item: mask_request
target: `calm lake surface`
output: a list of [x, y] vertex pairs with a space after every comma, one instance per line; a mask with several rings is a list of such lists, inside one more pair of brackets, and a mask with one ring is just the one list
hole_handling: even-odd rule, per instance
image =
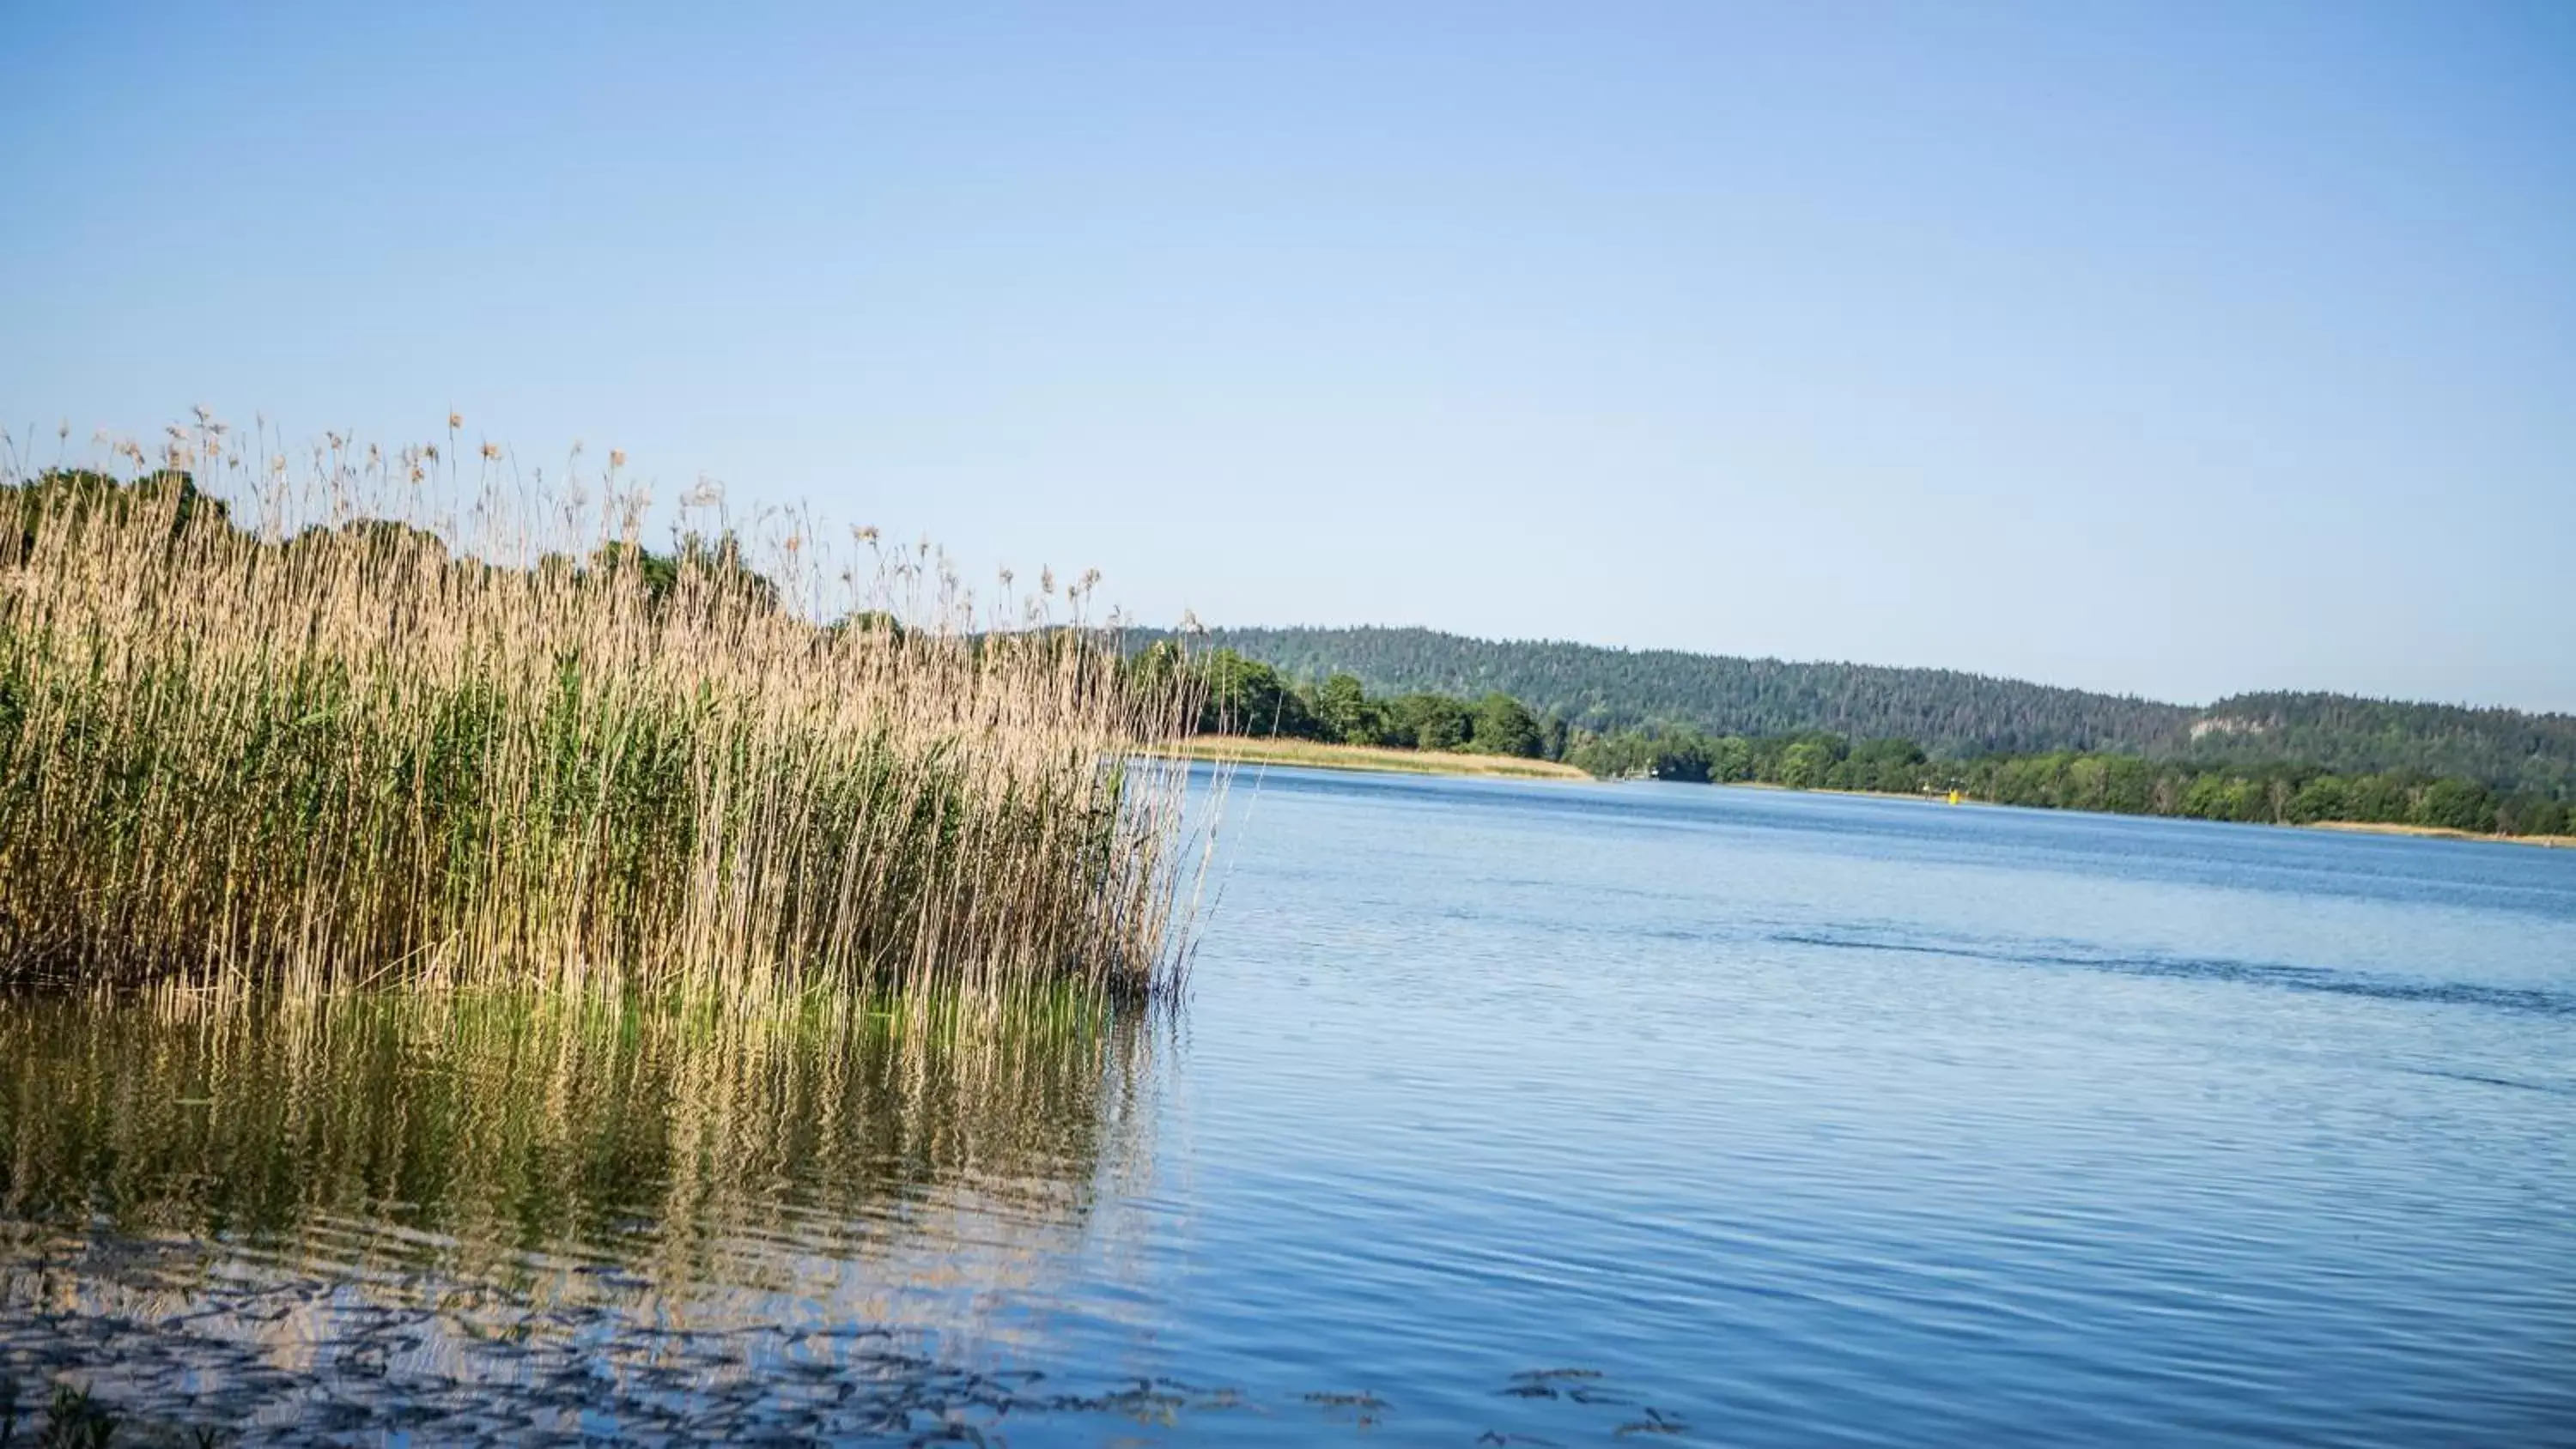
[[1236, 779], [1191, 996], [1169, 1020], [1059, 1010], [999, 1034], [822, 1015], [739, 1023], [597, 1008], [393, 999], [249, 1012], [0, 1002], [0, 1370], [23, 1384], [66, 1372], [155, 1425], [228, 1425], [249, 1439], [430, 1444], [469, 1435], [1051, 1444], [1413, 1442], [2426, 1444], [2576, 1442], [2576, 852], [1681, 786], [1537, 785], [1275, 772]]

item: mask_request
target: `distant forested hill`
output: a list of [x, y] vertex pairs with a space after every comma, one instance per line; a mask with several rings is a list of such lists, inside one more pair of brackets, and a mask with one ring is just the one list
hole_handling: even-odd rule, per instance
[[1769, 735], [1820, 729], [1855, 737], [1906, 736], [1940, 753], [2114, 748], [2140, 750], [2187, 727], [2195, 712], [2184, 707], [1945, 670], [1789, 662], [1655, 650], [1632, 651], [1560, 642], [1479, 640], [1418, 628], [1215, 629], [1204, 641], [1208, 647], [1230, 647], [1304, 681], [1347, 671], [1377, 694], [1426, 689], [1470, 698], [1498, 689], [1540, 713], [1558, 712], [1575, 726], [1605, 731], [1657, 723], [1689, 725], [1713, 734]]
[[2409, 770], [2474, 778], [2496, 786], [2560, 792], [2576, 781], [2576, 716], [2384, 701], [2321, 693], [2257, 693], [2227, 698], [2194, 715], [2183, 740], [2162, 742], [2164, 751], [2204, 759], [2242, 761], [2293, 760], [2341, 772]]
[[1759, 736], [1821, 730], [1856, 738], [1904, 737], [1941, 756], [2093, 749], [2246, 762], [2290, 761], [2349, 771], [2415, 770], [2468, 776], [2500, 786], [2562, 791], [2576, 782], [2576, 716], [2381, 702], [2323, 694], [2247, 694], [2204, 709], [1945, 670], [1781, 661], [1541, 641], [1485, 641], [1418, 628], [1219, 628], [1202, 640], [1205, 647], [1229, 647], [1303, 681], [1347, 671], [1374, 693], [1429, 690], [1471, 698], [1496, 689], [1579, 727], [1605, 731], [1656, 724], [1689, 726], [1711, 734]]

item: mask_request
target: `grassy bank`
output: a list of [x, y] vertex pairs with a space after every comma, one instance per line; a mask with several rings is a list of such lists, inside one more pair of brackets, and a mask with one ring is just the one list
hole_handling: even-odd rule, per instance
[[[2576, 836], [2517, 836], [2480, 831], [2460, 831], [2442, 826], [2409, 826], [2381, 821], [2236, 821], [2236, 824], [2252, 824], [2318, 831], [2355, 831], [2392, 836], [2419, 836], [2423, 839], [2485, 839], [2506, 844], [2531, 844], [2558, 849], [2576, 849]], [[1934, 790], [1838, 790], [1774, 785], [1766, 780], [1725, 780], [1722, 790], [1780, 790], [1791, 795], [1855, 795], [1863, 800], [1911, 800], [1931, 807], [1953, 802]], [[2070, 811], [2081, 816], [2124, 816], [2165, 821], [2191, 816], [2140, 816], [2134, 811]], [[1960, 795], [1957, 806], [1995, 806], [2003, 800], [1979, 800], [1971, 795]], [[2028, 811], [2056, 811], [2064, 806], [2013, 806]]]
[[2431, 838], [2489, 841], [2554, 848], [2576, 848], [2576, 835], [2517, 835], [2475, 832], [2442, 827], [2376, 822], [2308, 821], [2308, 828], [2350, 832], [2384, 834]]
[[1558, 762], [1509, 756], [1337, 744], [1281, 737], [1201, 736], [1173, 741], [1164, 748], [1174, 757], [1244, 764], [1403, 773], [1538, 779], [1581, 780], [1589, 778], [1583, 771]]
[[643, 504], [608, 473], [532, 496], [488, 463], [466, 476], [456, 446], [359, 454], [337, 439], [299, 466], [208, 425], [173, 432], [164, 468], [138, 479], [93, 472], [0, 476], [0, 977], [93, 983], [175, 979], [322, 988], [368, 983], [984, 989], [1066, 978], [1110, 991], [1151, 990], [1172, 967], [1180, 770], [1126, 762], [1183, 727], [1193, 701], [1127, 687], [1113, 649], [1082, 629], [996, 629], [934, 555], [897, 549], [824, 608], [820, 549], [789, 531], [766, 578], [720, 530], [658, 558], [636, 546]]

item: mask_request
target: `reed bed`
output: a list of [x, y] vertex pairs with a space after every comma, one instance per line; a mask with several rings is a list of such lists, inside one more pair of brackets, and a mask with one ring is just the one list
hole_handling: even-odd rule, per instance
[[[1087, 613], [1091, 581], [982, 609], [929, 547], [884, 551], [861, 529], [836, 566], [803, 519], [774, 520], [747, 546], [717, 518], [668, 556], [638, 547], [650, 500], [607, 470], [522, 478], [501, 449], [448, 440], [390, 454], [335, 438], [295, 456], [202, 416], [154, 453], [112, 444], [113, 467], [0, 467], [0, 978], [103, 984], [174, 982], [313, 991], [401, 981], [435, 986], [997, 991], [1067, 981], [1104, 994], [1148, 994], [1178, 985], [1186, 914], [1203, 861], [1182, 827], [1183, 767], [1147, 756], [1195, 718], [1187, 671], [1132, 669]], [[703, 516], [721, 507], [703, 483], [681, 500]]]

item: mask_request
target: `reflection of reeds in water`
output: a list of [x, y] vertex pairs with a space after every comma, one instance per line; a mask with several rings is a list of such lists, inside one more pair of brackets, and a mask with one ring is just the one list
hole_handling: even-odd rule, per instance
[[480, 479], [457, 475], [455, 448], [358, 453], [336, 438], [301, 468], [212, 424], [173, 431], [168, 470], [133, 479], [59, 469], [29, 476], [0, 456], [0, 976], [82, 982], [180, 978], [314, 987], [406, 980], [478, 986], [612, 982], [765, 990], [778, 983], [979, 989], [1053, 979], [1140, 993], [1174, 972], [1183, 767], [1139, 757], [1192, 718], [1184, 671], [1129, 669], [1088, 619], [1089, 577], [1018, 616], [977, 605], [935, 554], [853, 541], [867, 568], [828, 564], [806, 525], [779, 525], [764, 579], [722, 529], [664, 559], [637, 550], [643, 503], [610, 474], [527, 494], [486, 459]]
[[[645, 1008], [559, 991], [504, 997], [338, 994], [259, 1005], [175, 993], [149, 1001], [0, 996], [0, 1377], [40, 1401], [54, 1382], [90, 1388], [126, 1423], [114, 1443], [324, 1443], [577, 1442], [1090, 1442], [1175, 1424], [1238, 1437], [1251, 1413], [1299, 1442], [1384, 1424], [1404, 1438], [1402, 1387], [1348, 1380], [1262, 1393], [1195, 1371], [1145, 1253], [1157, 1026], [1071, 990], [1021, 1011], [873, 1013], [832, 1001], [766, 1011]], [[1684, 1423], [1576, 1366], [1518, 1373], [1493, 1398], [1498, 1421], [1559, 1437], [1680, 1434]]]
[[[897, 1334], [936, 1333], [949, 1352], [1009, 1352], [1076, 1248], [1122, 1229], [1095, 1216], [1148, 1173], [1151, 1025], [1069, 992], [1007, 1012], [876, 1011], [811, 997], [775, 1011], [664, 1009], [559, 993], [489, 997], [341, 994], [260, 1005], [21, 998], [0, 1003], [0, 1213], [17, 1245], [0, 1250], [0, 1314], [50, 1315], [50, 1323], [117, 1324], [115, 1360], [255, 1384], [266, 1371], [329, 1378], [377, 1355], [446, 1386], [509, 1383], [534, 1393], [529, 1364], [592, 1360], [628, 1371], [763, 1378], [777, 1357], [832, 1351], [844, 1371], [883, 1369]], [[124, 1401], [151, 1404], [156, 1389], [109, 1380]]]
[[149, 1002], [20, 997], [0, 1009], [0, 1214], [24, 1221], [76, 1221], [100, 1211], [123, 1233], [224, 1232], [274, 1238], [380, 1220], [404, 1233], [364, 1247], [400, 1263], [425, 1254], [474, 1277], [507, 1272], [530, 1253], [613, 1261], [668, 1282], [740, 1272], [724, 1255], [749, 1240], [858, 1247], [901, 1215], [916, 1233], [924, 1207], [973, 1196], [1002, 1224], [1041, 1228], [1079, 1218], [1102, 1171], [1141, 1171], [1138, 1112], [1148, 1025], [1068, 994], [1008, 1010], [871, 1009], [853, 1000], [798, 998], [772, 1010], [670, 1008], [580, 995], [428, 996], [406, 992], [205, 1005], [184, 996]]

